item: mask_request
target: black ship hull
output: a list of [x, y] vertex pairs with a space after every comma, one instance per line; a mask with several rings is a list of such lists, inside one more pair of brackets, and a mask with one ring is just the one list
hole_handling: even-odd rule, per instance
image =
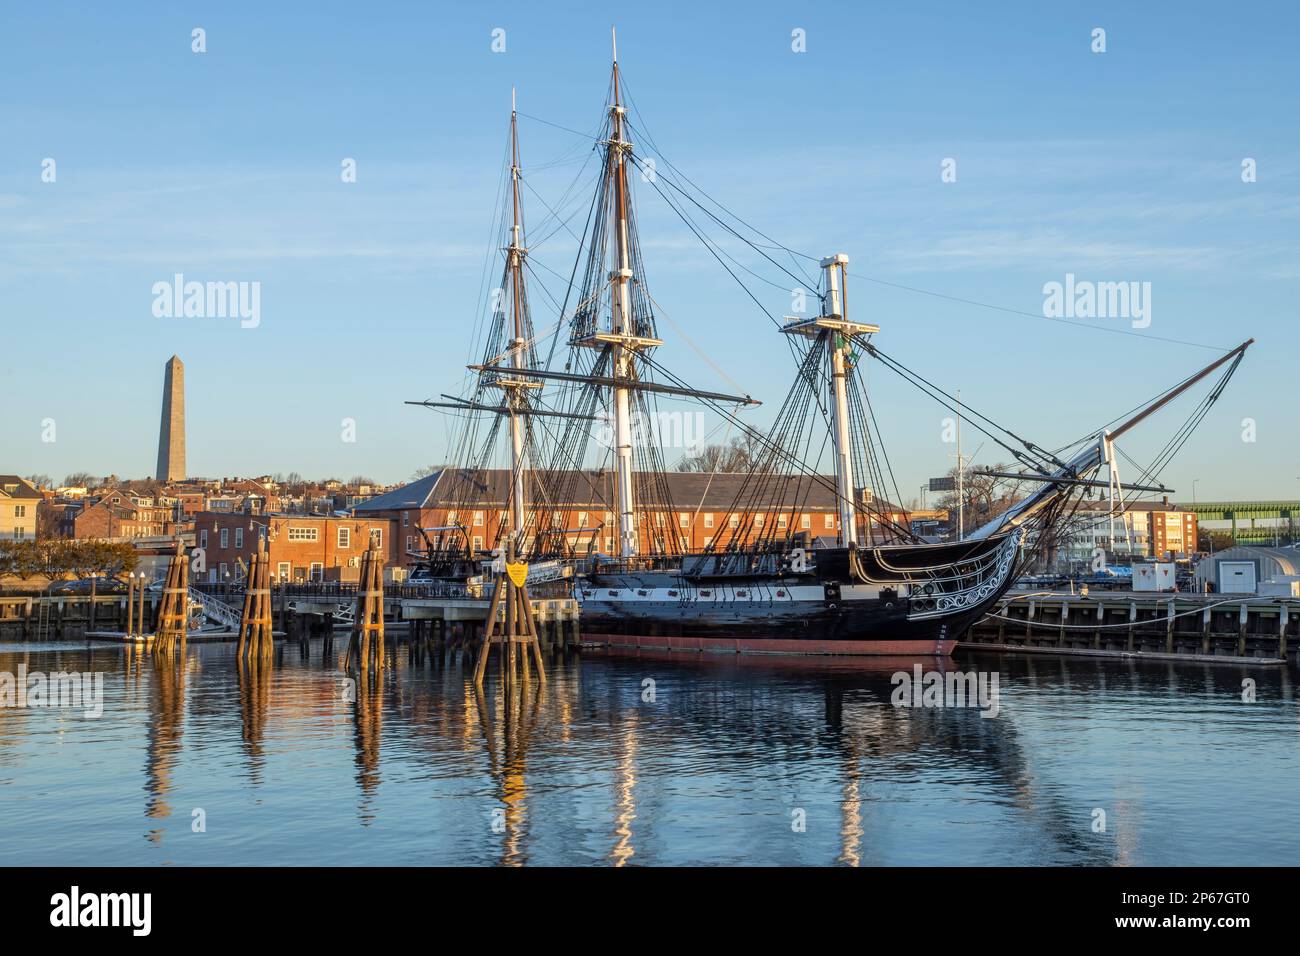
[[[624, 648], [780, 654], [945, 655], [1005, 592], [1015, 574], [1019, 536], [1015, 534], [979, 542], [932, 546], [904, 546], [857, 549], [852, 555], [844, 548], [799, 554], [793, 562], [784, 556], [723, 555], [685, 561], [678, 570], [604, 570], [583, 576], [577, 587], [584, 643]], [[802, 558], [811, 558], [815, 566], [802, 566]]]

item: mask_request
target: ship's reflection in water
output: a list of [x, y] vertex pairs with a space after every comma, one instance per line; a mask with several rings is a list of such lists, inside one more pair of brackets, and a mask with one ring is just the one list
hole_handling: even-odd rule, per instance
[[[1158, 865], [1300, 863], [1300, 835], [1291, 824], [1292, 789], [1300, 770], [1300, 727], [1290, 674], [1285, 669], [977, 656], [922, 667], [997, 672], [1000, 691], [996, 718], [974, 707], [895, 707], [893, 676], [916, 661], [588, 655], [551, 663], [548, 683], [506, 688], [492, 668], [482, 692], [473, 687], [469, 663], [452, 654], [391, 644], [383, 671], [349, 680], [332, 645], [280, 646], [274, 661], [240, 665], [226, 645], [192, 645], [182, 658], [164, 661], [136, 648], [43, 644], [0, 644], [0, 672], [102, 671], [106, 698], [101, 719], [53, 708], [0, 708], [0, 789], [8, 818], [0, 834], [0, 856], [13, 863], [633, 865], [687, 863], [829, 865], [982, 864]], [[1242, 679], [1254, 680], [1255, 703], [1242, 701]]]

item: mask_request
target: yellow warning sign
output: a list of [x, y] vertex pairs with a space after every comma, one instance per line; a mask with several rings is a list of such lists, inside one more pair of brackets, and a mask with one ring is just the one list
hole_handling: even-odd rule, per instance
[[506, 568], [509, 577], [512, 583], [517, 587], [522, 587], [527, 579], [528, 573], [528, 565], [525, 563], [507, 563]]

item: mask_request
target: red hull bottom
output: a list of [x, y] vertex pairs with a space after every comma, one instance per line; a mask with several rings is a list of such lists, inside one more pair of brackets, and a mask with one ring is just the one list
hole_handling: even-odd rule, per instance
[[736, 654], [821, 655], [877, 656], [950, 656], [957, 642], [953, 640], [818, 640], [628, 635], [622, 634], [584, 633], [581, 638], [584, 645], [642, 650], [663, 650]]

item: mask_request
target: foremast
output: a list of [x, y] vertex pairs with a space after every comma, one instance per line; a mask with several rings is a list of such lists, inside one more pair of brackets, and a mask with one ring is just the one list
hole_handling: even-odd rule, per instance
[[525, 417], [527, 410], [527, 390], [542, 387], [538, 383], [516, 374], [525, 367], [527, 342], [523, 312], [524, 290], [523, 268], [526, 251], [522, 238], [520, 183], [520, 167], [515, 93], [512, 88], [511, 139], [512, 223], [510, 244], [507, 249], [507, 276], [511, 285], [512, 321], [513, 333], [510, 346], [510, 366], [517, 372], [513, 378], [499, 377], [493, 382], [505, 392], [505, 404], [509, 411], [512, 458], [511, 477], [512, 482], [510, 515], [511, 529], [517, 540], [524, 532], [526, 518], [525, 499]]

